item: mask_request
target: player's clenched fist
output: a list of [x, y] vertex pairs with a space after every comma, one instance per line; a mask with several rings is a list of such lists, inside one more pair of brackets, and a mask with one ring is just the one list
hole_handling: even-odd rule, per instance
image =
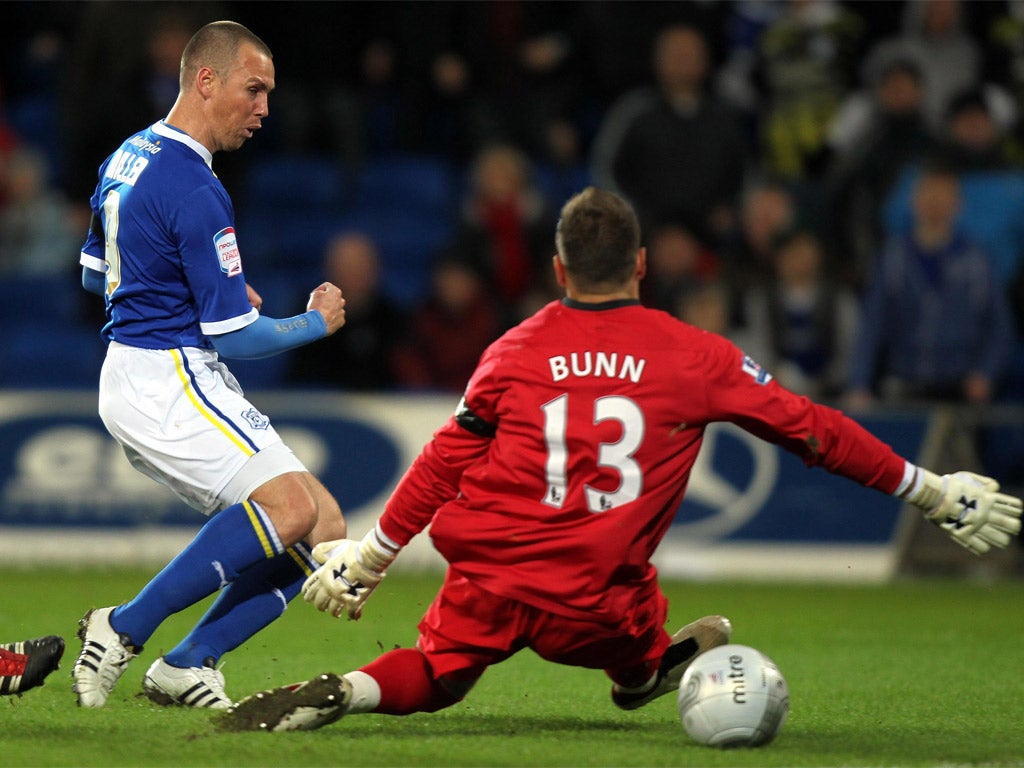
[[311, 292], [309, 301], [307, 305], [307, 310], [318, 310], [323, 316], [327, 326], [327, 335], [332, 334], [344, 325], [345, 319], [345, 300], [340, 289], [331, 283], [325, 282]]

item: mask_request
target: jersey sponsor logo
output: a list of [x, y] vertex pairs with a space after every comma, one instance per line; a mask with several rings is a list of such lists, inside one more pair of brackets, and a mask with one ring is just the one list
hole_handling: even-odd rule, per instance
[[213, 238], [219, 261], [221, 270], [229, 277], [240, 275], [242, 271], [240, 254], [237, 243], [234, 227], [226, 227], [215, 234]]
[[744, 356], [742, 364], [742, 370], [753, 378], [757, 384], [764, 385], [772, 380], [772, 376], [749, 356]]
[[141, 135], [137, 135], [128, 141], [127, 143], [151, 154], [155, 154], [161, 151], [159, 144], [150, 141], [146, 139]]

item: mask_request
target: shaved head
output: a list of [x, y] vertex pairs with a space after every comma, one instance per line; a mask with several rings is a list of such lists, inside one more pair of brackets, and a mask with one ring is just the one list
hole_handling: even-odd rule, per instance
[[226, 76], [235, 60], [241, 45], [245, 43], [251, 44], [261, 53], [272, 59], [269, 47], [256, 35], [243, 25], [230, 21], [217, 21], [206, 25], [196, 32], [184, 49], [181, 60], [179, 80], [180, 87], [184, 90], [202, 67], [210, 67], [221, 79]]

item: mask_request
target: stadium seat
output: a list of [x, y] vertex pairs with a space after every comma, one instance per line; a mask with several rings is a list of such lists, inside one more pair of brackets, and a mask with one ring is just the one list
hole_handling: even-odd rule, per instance
[[541, 163], [534, 166], [534, 181], [535, 185], [553, 210], [558, 211], [570, 197], [581, 191], [593, 183], [591, 170], [585, 163], [569, 167], [562, 167]]
[[75, 320], [82, 296], [83, 289], [76, 274], [70, 271], [65, 275], [6, 275], [0, 279], [0, 320], [8, 327], [27, 321], [38, 319], [42, 306], [49, 317], [62, 322]]
[[105, 352], [105, 346], [97, 329], [78, 327], [50, 322], [23, 324], [14, 331], [0, 353], [0, 387], [22, 388], [96, 388], [100, 370]]
[[236, 209], [241, 213], [251, 216], [258, 215], [275, 218], [277, 214], [299, 211], [330, 213], [340, 211], [348, 204], [351, 192], [350, 180], [334, 156], [285, 154], [267, 156], [255, 161], [248, 171]]
[[378, 208], [391, 211], [400, 210], [413, 210], [423, 213], [432, 213], [439, 216], [449, 216], [453, 209], [453, 195], [455, 191], [455, 174], [450, 165], [442, 158], [424, 155], [397, 155], [369, 160], [359, 175], [355, 205], [364, 208]]

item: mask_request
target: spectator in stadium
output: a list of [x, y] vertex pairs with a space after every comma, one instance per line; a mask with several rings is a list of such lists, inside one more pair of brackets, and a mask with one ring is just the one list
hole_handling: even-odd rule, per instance
[[790, 187], [776, 178], [754, 176], [747, 182], [741, 197], [739, 217], [736, 226], [731, 229], [725, 242], [719, 252], [722, 269], [722, 277], [732, 293], [731, 304], [734, 309], [733, 323], [742, 327], [748, 324], [742, 313], [742, 296], [752, 288], [765, 283], [771, 276], [774, 248], [778, 238], [797, 226], [802, 212]]
[[217, 660], [280, 616], [310, 570], [309, 545], [344, 534], [345, 523], [336, 501], [285, 444], [268, 418], [249, 401], [221, 358], [260, 359], [330, 335], [344, 324], [344, 300], [337, 286], [324, 282], [311, 292], [305, 313], [281, 320], [259, 314], [262, 299], [245, 281], [230, 199], [212, 169], [214, 153], [237, 150], [260, 129], [276, 82], [272, 54], [264, 42], [241, 24], [221, 20], [201, 27], [182, 52], [179, 96], [165, 119], [131, 135], [101, 164], [91, 206], [94, 220], [81, 251], [83, 288], [105, 297], [107, 321], [101, 334], [108, 345], [99, 383], [99, 415], [132, 465], [210, 518], [183, 550], [127, 602], [89, 610], [78, 623], [82, 648], [72, 673], [79, 706], [103, 707], [118, 680], [164, 619], [220, 591], [216, 601], [183, 640], [154, 661], [143, 678], [143, 692], [156, 703], [221, 708], [229, 704]]
[[27, 146], [21, 146], [9, 157], [0, 195], [7, 202], [0, 211], [0, 276], [7, 274], [49, 276], [72, 279], [69, 267], [79, 250], [81, 229], [74, 226], [77, 222], [72, 208], [62, 194], [49, 185], [45, 155]]
[[[1024, 265], [1024, 169], [1014, 166], [1005, 152], [1004, 133], [993, 117], [990, 102], [983, 90], [973, 89], [957, 95], [949, 104], [945, 125], [933, 153], [946, 165], [958, 173], [962, 190], [959, 220], [964, 232], [988, 251], [995, 264], [997, 280], [1007, 289], [1020, 276]], [[911, 227], [913, 190], [921, 170], [921, 162], [907, 167], [894, 185], [883, 209], [884, 225], [892, 231], [907, 232]]]
[[779, 238], [774, 249], [772, 276], [766, 284], [753, 287], [744, 298], [748, 345], [743, 348], [771, 370], [783, 386], [798, 393], [817, 398], [837, 396], [846, 380], [846, 370], [859, 321], [859, 308], [856, 295], [834, 278], [830, 271], [822, 242], [814, 233], [806, 229], [795, 229]]
[[716, 254], [706, 247], [687, 229], [679, 225], [670, 224], [653, 229], [648, 245], [649, 278], [642, 287], [642, 296], [646, 306], [673, 312], [681, 296], [696, 287], [717, 276], [719, 264]]
[[[170, 105], [161, 101], [165, 92], [160, 83], [173, 39], [188, 42], [176, 32], [183, 26], [193, 30], [215, 17], [220, 3], [203, 0], [187, 3], [162, 1], [142, 4], [85, 4], [75, 26], [62, 95], [61, 118], [66, 170], [64, 192], [73, 201], [88, 199], [95, 185], [96, 158], [106, 156], [111, 146], [140, 125], [165, 116]], [[221, 163], [218, 177], [225, 179], [229, 164]], [[96, 83], [104, 83], [102, 90], [95, 87]], [[121, 41], [115, 46], [110, 45], [111, 40]]]
[[57, 669], [65, 648], [65, 642], [61, 636], [47, 636], [13, 643], [0, 644], [0, 695], [20, 695], [35, 687], [43, 685], [46, 677]]
[[[673, 311], [674, 315], [686, 323], [695, 327], [727, 338], [739, 345], [734, 337], [731, 322], [730, 295], [725, 285], [720, 281], [712, 279], [694, 284], [678, 295]], [[745, 352], [749, 352], [747, 346], [742, 346]]]
[[941, 130], [948, 105], [953, 96], [978, 85], [981, 77], [982, 53], [978, 41], [971, 36], [964, 23], [965, 5], [958, 0], [920, 0], [904, 4], [903, 30], [882, 40], [869, 50], [865, 59], [867, 68], [881, 69], [894, 59], [912, 60], [922, 73], [924, 92], [923, 111], [931, 131]]
[[830, 131], [829, 146], [831, 156], [828, 176], [833, 242], [847, 280], [856, 285], [862, 285], [882, 238], [881, 213], [884, 202], [904, 168], [926, 156], [934, 142], [923, 109], [924, 90], [921, 71], [912, 60], [896, 58], [884, 65], [879, 72], [870, 71], [866, 74], [867, 86], [845, 100]]
[[954, 95], [947, 106], [945, 122], [939, 134], [939, 150], [945, 153], [946, 161], [962, 174], [991, 171], [1003, 171], [1011, 168], [1013, 164], [1006, 151], [1005, 132], [995, 114], [997, 107], [989, 92], [981, 88], [973, 88]]
[[730, 341], [639, 305], [639, 289], [646, 258], [635, 213], [623, 198], [589, 187], [563, 206], [553, 267], [566, 294], [489, 346], [453, 415], [435, 434], [397, 486], [376, 525], [361, 539], [322, 544], [314, 555], [325, 564], [306, 583], [303, 596], [319, 610], [356, 619], [400, 550], [429, 524], [433, 543], [449, 564], [444, 583], [420, 623], [416, 648], [396, 648], [344, 677], [332, 674], [247, 697], [223, 715], [222, 726], [234, 730], [311, 730], [358, 712], [403, 715], [441, 710], [462, 700], [488, 669], [527, 647], [548, 661], [604, 671], [611, 680], [612, 703], [632, 711], [678, 689], [683, 672], [700, 653], [729, 642], [732, 626], [723, 615], [700, 618], [670, 636], [665, 629], [667, 602], [650, 559], [677, 512], [709, 422], [734, 423], [793, 452], [804, 461], [911, 503], [960, 543], [979, 553], [1008, 544], [1020, 528], [1021, 499], [998, 493], [998, 482], [965, 472], [941, 477], [909, 462], [844, 414], [787, 391]]
[[986, 53], [990, 56], [993, 63], [994, 79], [1012, 98], [1016, 113], [1016, 119], [1008, 132], [1010, 153], [1017, 166], [1024, 167], [1024, 2], [1020, 0], [1011, 0], [1006, 4], [1005, 13], [994, 19], [989, 31], [989, 44], [986, 48]]
[[629, 92], [614, 103], [607, 112], [592, 146], [593, 175], [597, 185], [615, 190], [631, 200], [646, 230], [670, 222], [684, 226], [713, 248], [735, 224], [737, 207], [748, 156], [748, 148], [736, 118], [707, 91], [709, 56], [704, 35], [694, 27], [673, 25], [662, 30], [655, 41], [652, 61], [656, 85]]
[[292, 351], [288, 377], [290, 383], [303, 386], [335, 387], [347, 390], [387, 390], [397, 385], [394, 355], [406, 332], [405, 312], [389, 300], [382, 290], [380, 257], [375, 242], [368, 236], [358, 232], [344, 232], [331, 239], [324, 253], [324, 276], [330, 283], [344, 287], [346, 320], [344, 334], [334, 334], [315, 346], [300, 347]]
[[501, 331], [503, 316], [488, 293], [484, 280], [474, 265], [452, 257], [442, 257], [432, 270], [430, 295], [412, 314], [406, 339], [398, 347], [396, 354], [396, 372], [399, 386], [409, 389], [457, 392], [461, 390], [485, 348]]
[[763, 84], [762, 107], [762, 166], [788, 180], [813, 183], [823, 175], [826, 166], [828, 129], [842, 101], [848, 94], [855, 77], [855, 66], [862, 42], [864, 23], [860, 16], [846, 4], [832, 0], [785, 0], [781, 14], [770, 22], [760, 35], [754, 77]]
[[965, 235], [957, 222], [961, 199], [961, 183], [955, 172], [936, 162], [921, 170], [913, 190], [913, 229], [907, 234], [891, 233], [885, 241], [864, 300], [861, 330], [852, 352], [846, 404], [850, 408], [868, 407], [877, 392], [887, 401], [919, 399], [986, 404], [993, 398], [1005, 373], [1015, 336], [1005, 288], [1000, 284], [989, 252]]
[[444, 262], [460, 262], [469, 265], [483, 277], [483, 286], [490, 288], [504, 324], [509, 325], [519, 303], [536, 284], [550, 254], [550, 232], [553, 225], [553, 217], [532, 179], [532, 168], [529, 158], [513, 145], [498, 144], [486, 147], [475, 157], [471, 171], [470, 188], [462, 207], [460, 219], [453, 238], [442, 250], [441, 257]]

